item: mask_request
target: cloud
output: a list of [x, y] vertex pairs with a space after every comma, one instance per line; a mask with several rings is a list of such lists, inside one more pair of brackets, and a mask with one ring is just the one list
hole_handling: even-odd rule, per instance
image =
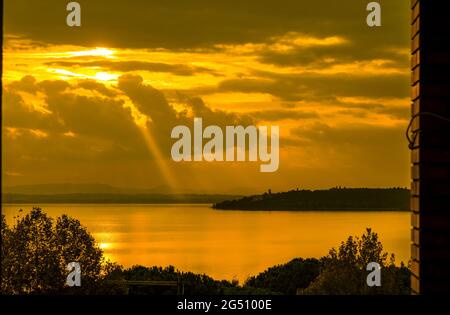
[[[328, 124], [317, 122], [310, 126], [303, 126], [292, 129], [291, 133], [304, 139], [309, 140], [313, 143], [319, 143], [338, 148], [338, 147], [347, 145], [352, 146], [359, 150], [365, 147], [380, 147], [387, 146], [392, 141], [394, 146], [402, 142], [406, 144], [406, 138], [404, 138], [404, 126], [394, 127], [385, 127], [366, 124], [362, 124], [343, 126], [331, 126]], [[391, 140], [396, 137], [396, 141]]]
[[216, 125], [222, 127], [232, 125], [239, 125], [246, 126], [255, 124], [255, 118], [250, 115], [246, 114], [238, 114], [221, 110], [213, 110], [206, 106], [202, 99], [197, 97], [187, 99], [187, 104], [191, 109], [194, 117], [202, 117], [205, 124], [212, 125]]
[[[169, 157], [172, 143], [170, 136], [172, 128], [177, 125], [192, 125], [194, 117], [202, 117], [205, 123], [223, 126], [233, 124], [249, 125], [255, 121], [249, 116], [211, 109], [199, 98], [184, 97], [185, 111], [176, 111], [162, 92], [143, 82], [142, 76], [134, 75], [124, 75], [119, 77], [117, 89], [111, 89], [100, 83], [90, 80], [81, 80], [70, 84], [62, 80], [48, 80], [38, 81], [30, 75], [8, 85], [3, 89], [4, 117], [3, 127], [8, 145], [8, 156], [19, 158], [58, 160], [62, 162], [70, 160], [84, 160], [99, 163], [105, 160], [116, 159], [132, 161], [136, 159], [145, 159], [154, 158], [153, 154], [146, 143], [141, 130], [133, 114], [133, 110], [127, 102], [131, 103], [141, 114], [148, 118], [147, 126], [164, 156]], [[27, 95], [20, 95], [24, 91], [42, 95], [46, 112], [41, 112], [25, 104], [24, 99]], [[99, 92], [85, 95], [79, 92], [80, 87], [85, 90]]]
[[299, 84], [298, 85], [294, 85], [287, 80], [261, 79], [227, 79], [222, 81], [218, 84], [217, 89], [220, 92], [232, 92], [255, 93], [267, 93], [287, 101], [294, 101], [303, 100], [305, 95], [305, 88]]
[[367, 117], [371, 114], [381, 114], [393, 119], [405, 120], [410, 118], [410, 100], [408, 97], [404, 98], [392, 98], [388, 99], [380, 98], [371, 98], [349, 97], [337, 97], [334, 104], [340, 108], [342, 108], [338, 113], [360, 117]]
[[248, 114], [251, 117], [253, 117], [258, 120], [269, 121], [289, 120], [310, 119], [316, 119], [320, 117], [318, 113], [313, 111], [295, 110], [268, 110], [262, 111], [252, 112]]
[[78, 87], [83, 88], [87, 90], [94, 90], [107, 97], [112, 97], [117, 96], [118, 93], [115, 91], [106, 87], [105, 85], [96, 81], [96, 80], [87, 79], [85, 80], [80, 80], [78, 83]]
[[49, 114], [36, 110], [26, 104], [20, 95], [8, 89], [2, 88], [2, 118], [3, 116], [2, 126], [6, 127], [17, 128], [44, 129], [57, 129], [61, 126], [57, 121], [49, 118]]
[[36, 80], [33, 76], [29, 75], [25, 75], [27, 76], [23, 76], [20, 80], [16, 81], [15, 81], [10, 84], [11, 88], [30, 93], [34, 93], [33, 94], [37, 92]]
[[287, 101], [314, 100], [342, 96], [387, 97], [385, 98], [393, 97], [400, 98], [408, 96], [410, 92], [409, 81], [409, 77], [403, 74], [395, 75], [360, 76], [340, 74], [332, 75], [308, 74], [282, 74], [263, 72], [259, 72], [265, 77], [256, 79], [229, 79], [221, 81], [217, 87], [218, 91], [224, 92], [267, 93]]
[[126, 94], [141, 112], [149, 117], [153, 123], [161, 127], [171, 125], [177, 121], [177, 114], [175, 110], [168, 102], [163, 93], [149, 85], [144, 85], [142, 76], [137, 75], [127, 74], [121, 76], [118, 81], [118, 88]]
[[216, 72], [204, 67], [199, 67], [180, 64], [175, 64], [159, 63], [139, 61], [120, 61], [98, 60], [96, 61], [53, 61], [45, 63], [50, 66], [73, 67], [100, 67], [112, 71], [128, 72], [133, 71], [165, 72], [168, 72], [176, 75], [185, 76], [191, 76], [197, 73], [208, 73], [214, 75], [218, 75]]
[[347, 37], [351, 35], [353, 41], [360, 42], [368, 51], [382, 43], [386, 45], [408, 44], [409, 37], [402, 38], [409, 26], [409, 4], [404, 1], [383, 1], [383, 28], [369, 29], [365, 22], [367, 14], [366, 3], [338, 2], [332, 0], [312, 1], [282, 0], [278, 1], [266, 0], [219, 0], [212, 2], [204, 0], [192, 0], [188, 2], [172, 1], [140, 1], [127, 6], [122, 1], [100, 0], [94, 1], [80, 0], [82, 11], [82, 27], [76, 29], [65, 26], [65, 7], [57, 0], [49, 0], [42, 3], [36, 3], [23, 0], [5, 2], [5, 33], [24, 36], [42, 42], [56, 44], [70, 44], [88, 46], [132, 47], [186, 49], [212, 47], [216, 44], [236, 44], [252, 42], [263, 42], [270, 38], [292, 32], [300, 32], [305, 29], [312, 36], [320, 37], [334, 35]]
[[[8, 141], [10, 151], [16, 153], [15, 157], [28, 156], [36, 158], [57, 159], [67, 160], [76, 157], [95, 158], [100, 159], [100, 155], [106, 156], [108, 153], [117, 155], [117, 151], [122, 152], [124, 157], [132, 158], [148, 156], [140, 134], [134, 122], [129, 109], [123, 106], [123, 101], [112, 96], [116, 95], [102, 85], [86, 81], [79, 82], [84, 89], [98, 90], [110, 96], [106, 97], [80, 95], [76, 90], [79, 85], [71, 85], [63, 80], [43, 81], [37, 81], [33, 78], [29, 77], [12, 83], [3, 89], [3, 110], [4, 118], [3, 127], [14, 129], [16, 134], [6, 133], [14, 137], [14, 141]], [[41, 112], [25, 104], [24, 99], [28, 95], [20, 95], [23, 90], [31, 91], [43, 95], [46, 112]], [[23, 86], [25, 81], [31, 84]], [[73, 146], [69, 150], [68, 146]]]

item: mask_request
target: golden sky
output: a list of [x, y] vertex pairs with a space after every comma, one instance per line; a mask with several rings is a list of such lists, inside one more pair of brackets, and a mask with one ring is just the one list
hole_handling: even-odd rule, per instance
[[[81, 0], [82, 27], [69, 28], [66, 24], [65, 2], [54, 0], [35, 1], [4, 0], [3, 121], [2, 179], [4, 185], [63, 183], [103, 183], [121, 187], [164, 187], [173, 191], [241, 193], [297, 188], [328, 188], [336, 185], [358, 187], [409, 186], [409, 156], [404, 133], [409, 117], [409, 0], [382, 1], [382, 27], [370, 28], [366, 24], [366, 1], [247, 0], [131, 1]], [[259, 173], [260, 163], [205, 162], [175, 163], [170, 159], [171, 129], [180, 124], [192, 125], [193, 117], [202, 117], [205, 125], [280, 125], [280, 167], [276, 173]]]

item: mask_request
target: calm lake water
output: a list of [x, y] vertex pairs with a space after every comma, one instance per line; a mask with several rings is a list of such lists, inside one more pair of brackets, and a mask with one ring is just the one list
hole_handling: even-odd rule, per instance
[[[320, 257], [326, 255], [331, 247], [336, 247], [350, 235], [360, 236], [368, 226], [378, 233], [386, 251], [395, 253], [397, 262], [402, 261], [407, 262], [410, 255], [410, 212], [341, 212], [308, 211], [299, 212], [279, 211], [227, 211], [211, 209], [209, 205], [136, 205], [70, 204], [48, 204], [41, 206], [45, 212], [54, 217], [67, 214], [81, 221], [93, 235], [108, 258], [127, 267], [136, 264], [151, 266], [155, 265], [162, 266], [173, 265], [180, 270], [206, 274], [216, 279], [230, 279], [237, 278], [242, 283], [248, 276], [255, 275], [273, 265], [285, 263], [296, 257]], [[2, 205], [3, 212], [6, 216], [8, 224], [12, 224], [20, 208], [27, 212], [31, 209], [32, 205]]]

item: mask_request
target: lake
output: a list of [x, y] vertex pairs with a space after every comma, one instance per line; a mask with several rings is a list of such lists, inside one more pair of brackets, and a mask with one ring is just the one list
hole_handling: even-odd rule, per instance
[[[93, 235], [108, 258], [127, 267], [138, 264], [148, 266], [162, 266], [173, 265], [180, 270], [206, 274], [216, 279], [237, 279], [242, 283], [249, 276], [255, 275], [271, 266], [285, 263], [296, 257], [320, 257], [326, 255], [332, 247], [336, 247], [350, 235], [359, 236], [364, 233], [366, 227], [370, 227], [378, 233], [385, 250], [396, 255], [396, 261], [407, 262], [410, 256], [410, 212], [318, 211], [246, 211], [214, 210], [208, 205], [179, 204], [175, 205], [133, 204], [120, 205], [116, 204], [45, 204], [40, 207], [53, 218], [65, 213], [79, 220]], [[11, 225], [20, 208], [27, 212], [31, 209], [31, 205], [9, 205], [1, 205], [7, 221]]]

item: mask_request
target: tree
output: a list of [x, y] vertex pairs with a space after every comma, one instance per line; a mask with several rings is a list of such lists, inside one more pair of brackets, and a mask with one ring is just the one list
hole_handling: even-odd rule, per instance
[[55, 237], [52, 227], [52, 219], [48, 217], [38, 208], [35, 208], [22, 219], [18, 220], [16, 225], [9, 231], [4, 240], [4, 250], [1, 256], [5, 255], [5, 259], [2, 265], [2, 277], [6, 284], [8, 293], [22, 294], [33, 293], [53, 292], [55, 288], [55, 284], [61, 281], [62, 274], [59, 269], [59, 264], [57, 252], [55, 245]]
[[[96, 284], [101, 278], [101, 275], [103, 254], [101, 250], [96, 244], [94, 239], [85, 228], [81, 225], [79, 221], [66, 215], [63, 215], [57, 219], [55, 227], [55, 240], [58, 253], [60, 260], [60, 267], [63, 271], [66, 265], [72, 262], [79, 262], [82, 269], [82, 291], [88, 293], [95, 290]], [[67, 274], [66, 270], [63, 274]]]
[[[0, 241], [1, 239], [0, 246], [0, 267], [5, 265], [6, 259], [5, 251], [8, 245], [7, 241], [8, 241], [10, 232], [4, 216], [3, 213], [0, 217]], [[7, 293], [10, 291], [9, 288], [9, 283], [5, 280], [7, 279], [3, 279], [2, 275], [3, 267], [0, 271], [0, 293]]]
[[[383, 247], [381, 243], [378, 239], [378, 235], [367, 229], [365, 234], [360, 238], [350, 236], [346, 242], [342, 242], [338, 250], [334, 248], [330, 250], [329, 255], [322, 259], [323, 263], [323, 267], [318, 277], [313, 281], [309, 287], [303, 290], [299, 290], [298, 294], [325, 294], [329, 295], [334, 294], [340, 295], [351, 294], [409, 294], [409, 270], [402, 263], [399, 268], [395, 266], [395, 258], [392, 254], [388, 262], [388, 253], [383, 252]], [[380, 287], [369, 287], [366, 282], [367, 274], [366, 267], [369, 262], [375, 262], [381, 265], [381, 272], [382, 282]]]
[[[102, 278], [102, 252], [86, 229], [77, 220], [64, 215], [56, 220], [56, 223], [39, 208], [34, 208], [22, 218], [18, 218], [15, 225], [9, 230], [2, 217], [2, 293], [12, 294], [87, 293], [94, 293], [98, 283]], [[69, 288], [65, 283], [68, 272], [66, 268], [67, 264], [74, 261], [80, 263], [82, 270], [82, 286]]]

